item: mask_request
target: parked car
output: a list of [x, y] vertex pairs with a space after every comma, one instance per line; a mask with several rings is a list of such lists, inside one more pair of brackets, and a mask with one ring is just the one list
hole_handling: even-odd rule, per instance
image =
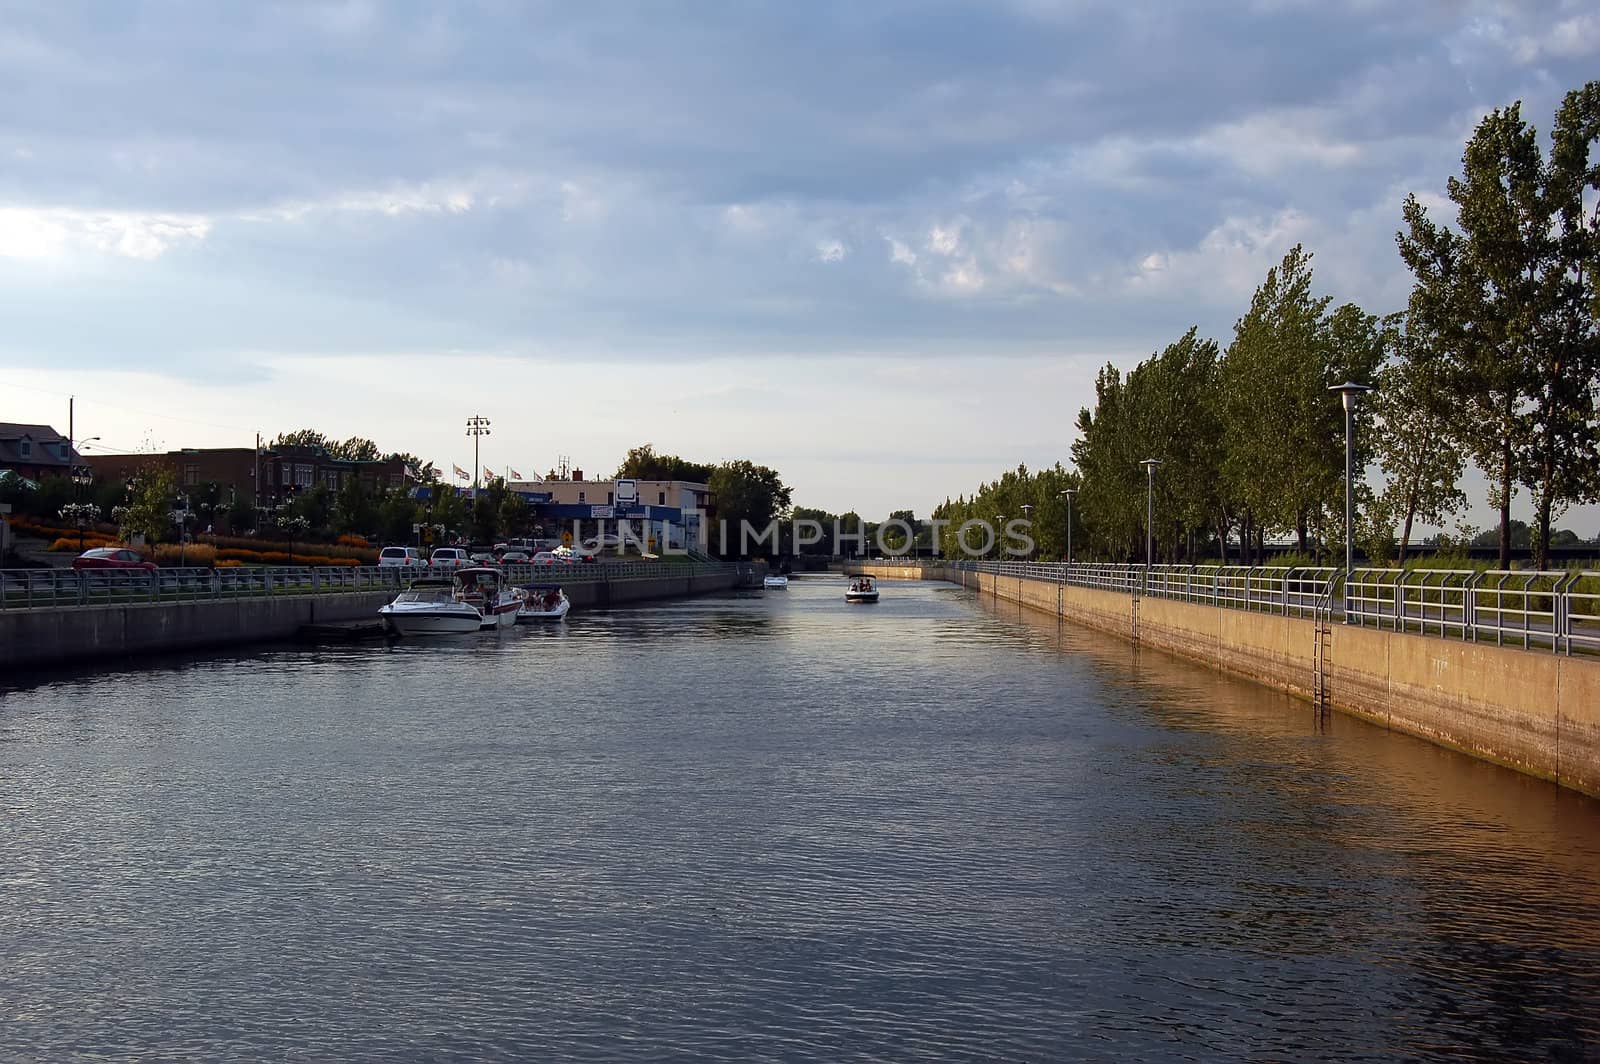
[[429, 566], [453, 569], [469, 567], [472, 563], [467, 550], [459, 547], [442, 547], [434, 549], [429, 560]]
[[533, 555], [531, 560], [531, 564], [543, 566], [556, 564], [558, 560], [552, 552], [548, 551], [540, 551]]
[[614, 549], [619, 549], [622, 545], [622, 536], [617, 533], [600, 533], [580, 545], [585, 549], [592, 552]]
[[103, 547], [86, 550], [72, 562], [72, 568], [77, 571], [103, 569], [135, 569], [149, 571], [157, 568], [156, 563], [145, 559], [138, 552], [128, 548]]
[[476, 566], [494, 566], [497, 562], [497, 557], [494, 551], [489, 549], [472, 549], [468, 555], [470, 564]]
[[508, 550], [500, 555], [500, 562], [502, 565], [519, 564], [527, 564], [530, 560], [530, 555], [524, 551], [520, 550]]
[[410, 547], [389, 546], [382, 549], [379, 556], [378, 565], [382, 567], [404, 567], [425, 566], [429, 563], [418, 548]]

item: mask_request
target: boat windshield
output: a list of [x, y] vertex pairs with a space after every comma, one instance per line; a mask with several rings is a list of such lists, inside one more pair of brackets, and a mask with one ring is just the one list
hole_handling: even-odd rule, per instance
[[451, 590], [446, 587], [427, 587], [429, 588], [410, 589], [401, 593], [395, 601], [404, 603], [446, 603], [452, 600]]

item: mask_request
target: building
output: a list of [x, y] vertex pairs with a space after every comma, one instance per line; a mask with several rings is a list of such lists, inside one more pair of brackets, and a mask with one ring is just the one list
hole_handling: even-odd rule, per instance
[[190, 491], [215, 483], [224, 505], [243, 499], [262, 509], [287, 503], [300, 492], [321, 485], [335, 493], [352, 480], [357, 480], [371, 493], [405, 486], [406, 478], [403, 460], [350, 461], [333, 458], [321, 447], [298, 446], [277, 448], [189, 448], [157, 454], [90, 455], [87, 462], [97, 480], [130, 481], [139, 471], [155, 463], [172, 469], [181, 491]]
[[70, 475], [74, 466], [83, 464], [83, 458], [73, 448], [69, 439], [47, 425], [8, 423], [0, 423], [0, 470], [8, 470], [25, 479], [35, 481], [44, 477]]
[[535, 513], [548, 534], [556, 529], [573, 532], [580, 540], [604, 533], [626, 533], [646, 548], [653, 539], [658, 550], [686, 549], [704, 550], [714, 501], [706, 484], [683, 481], [623, 480], [584, 480], [580, 471], [574, 471], [573, 478], [508, 483], [508, 489], [527, 495], [540, 494], [547, 498], [535, 505]]

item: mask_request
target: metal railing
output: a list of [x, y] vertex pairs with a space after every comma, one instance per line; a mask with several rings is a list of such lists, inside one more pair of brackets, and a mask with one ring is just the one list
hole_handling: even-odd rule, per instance
[[1332, 616], [1343, 623], [1432, 636], [1572, 654], [1576, 650], [1600, 653], [1600, 570], [1461, 570], [1356, 568], [1346, 581], [1341, 570], [1333, 567], [1160, 566], [900, 558], [863, 560], [858, 563], [877, 566], [934, 567], [1048, 581], [1067, 585], [1214, 605], [1220, 607], [1314, 618], [1331, 608]]
[[[211, 567], [175, 567], [150, 570], [0, 570], [0, 610], [51, 608], [131, 603], [174, 602], [285, 595], [398, 592], [416, 578], [449, 575], [449, 570], [424, 567], [324, 566]], [[499, 568], [508, 583], [586, 583], [661, 578], [679, 578], [731, 571], [733, 566], [699, 562], [600, 562], [552, 565], [516, 564]]]

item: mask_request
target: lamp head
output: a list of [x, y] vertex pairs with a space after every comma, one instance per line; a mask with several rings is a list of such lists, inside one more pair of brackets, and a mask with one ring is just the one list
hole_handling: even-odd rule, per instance
[[1373, 390], [1370, 386], [1350, 381], [1332, 386], [1328, 390], [1338, 393], [1341, 398], [1344, 410], [1348, 412], [1354, 409], [1354, 405], [1361, 394]]

